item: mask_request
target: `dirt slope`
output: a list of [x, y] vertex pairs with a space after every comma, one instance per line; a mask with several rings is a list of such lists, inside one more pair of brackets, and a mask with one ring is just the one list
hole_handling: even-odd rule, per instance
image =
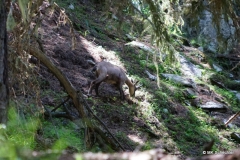
[[[58, 23], [57, 20], [59, 16], [59, 12], [55, 12], [52, 16], [45, 17], [42, 22], [42, 26], [38, 29], [42, 37], [42, 41], [44, 48], [46, 54], [59, 69], [65, 74], [76, 89], [81, 91], [86, 95], [91, 81], [95, 79], [95, 75], [91, 71], [93, 65], [87, 62], [90, 60], [97, 62], [104, 60], [109, 61], [114, 64], [121, 66], [126, 72], [127, 70], [116, 55], [112, 52], [117, 51], [121, 53], [121, 58], [134, 63], [134, 58], [129, 58], [130, 55], [124, 54], [124, 49], [125, 42], [121, 40], [117, 41], [110, 38], [103, 40], [96, 38], [91, 34], [87, 36], [87, 39], [82, 36], [78, 32], [74, 30], [74, 35], [76, 39], [76, 42], [74, 50], [72, 50], [72, 37], [69, 24], [63, 25]], [[165, 126], [156, 118], [155, 113], [148, 117], [145, 117], [148, 121], [143, 120], [143, 112], [151, 112], [146, 109], [149, 103], [143, 99], [148, 94], [144, 95], [138, 94], [135, 102], [134, 100], [122, 101], [119, 100], [119, 91], [111, 85], [105, 83], [100, 86], [100, 97], [93, 97], [93, 101], [89, 100], [89, 102], [98, 115], [108, 127], [120, 140], [120, 141], [126, 150], [132, 150], [136, 147], [141, 148], [144, 144], [147, 150], [151, 147], [162, 148], [171, 153], [175, 153], [183, 157], [185, 157], [180, 151], [176, 143], [172, 141], [172, 137], [178, 140], [178, 138], [165, 131], [169, 129], [178, 132], [175, 127], [175, 120], [171, 121]], [[43, 90], [46, 89], [51, 89], [52, 91], [59, 92], [63, 90], [58, 81], [44, 66], [41, 66], [40, 73], [45, 84], [41, 86]], [[189, 110], [179, 102], [175, 101], [169, 103], [169, 108], [167, 108], [171, 114], [184, 118], [189, 119]], [[44, 95], [42, 99], [44, 105], [58, 105], [49, 95]], [[158, 89], [157, 83], [149, 80], [146, 80], [149, 87], [148, 92], [152, 93]], [[198, 155], [203, 145], [201, 141], [201, 146], [192, 146], [192, 150], [188, 151], [193, 155]], [[208, 95], [204, 92], [199, 92], [201, 99], [207, 101], [214, 98], [213, 95]], [[143, 76], [143, 73], [138, 72], [138, 64], [131, 63], [131, 66], [137, 74]], [[225, 119], [233, 113], [229, 112], [225, 114], [218, 114], [221, 119]], [[168, 115], [163, 114], [162, 119], [168, 119]], [[124, 87], [125, 93], [127, 96], [128, 92], [126, 87]], [[163, 109], [159, 105], [159, 111]], [[134, 109], [138, 106], [138, 110]], [[154, 126], [156, 130], [154, 130], [152, 126]], [[132, 142], [125, 143], [128, 141], [127, 140]], [[183, 131], [178, 131], [182, 133]]]
[[[42, 25], [39, 31], [42, 36], [42, 43], [44, 47], [45, 52], [52, 61], [68, 78], [73, 85], [77, 90], [81, 90], [86, 95], [91, 81], [95, 79], [95, 74], [90, 71], [94, 66], [86, 61], [91, 60], [96, 63], [103, 60], [112, 61], [110, 62], [120, 66], [120, 61], [114, 56], [108, 53], [112, 51], [108, 51], [98, 46], [101, 44], [97, 44], [93, 41], [90, 41], [81, 36], [77, 31], [74, 31], [76, 39], [76, 43], [75, 48], [76, 49], [72, 50], [72, 36], [70, 33], [70, 28], [69, 24], [56, 26], [56, 20], [59, 15], [56, 11], [52, 16], [47, 17], [42, 21]], [[119, 100], [119, 91], [115, 87], [105, 83], [100, 85], [100, 97], [95, 99], [96, 104], [91, 105], [98, 105], [95, 109], [100, 117], [113, 133], [117, 134], [123, 132], [133, 137], [137, 142], [140, 136], [135, 136], [140, 132], [135, 130], [130, 129], [132, 125], [132, 120], [138, 126], [142, 127], [145, 123], [135, 116], [130, 114], [133, 112], [125, 112], [131, 110], [132, 110], [131, 106], [126, 107], [126, 111], [120, 112], [118, 107], [125, 103]], [[58, 92], [63, 90], [58, 81], [44, 66], [41, 66], [40, 72], [44, 80], [48, 82], [43, 86], [43, 89], [50, 89], [53, 91]], [[42, 98], [44, 105], [56, 105], [56, 103], [51, 100], [52, 98], [47, 95]], [[126, 150], [132, 150], [133, 148], [129, 146], [129, 144], [122, 142]], [[117, 47], [110, 44], [112, 43], [108, 43], [108, 49], [110, 50], [111, 47]], [[113, 107], [107, 109], [105, 104], [106, 104]], [[125, 94], [129, 94], [127, 89], [125, 86]], [[125, 68], [122, 66], [123, 70]]]

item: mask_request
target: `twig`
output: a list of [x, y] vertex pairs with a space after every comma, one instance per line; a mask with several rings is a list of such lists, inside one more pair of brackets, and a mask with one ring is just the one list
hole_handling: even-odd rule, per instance
[[68, 98], [56, 107], [55, 108], [51, 110], [51, 112], [55, 112], [56, 110], [70, 99], [69, 95]]
[[232, 71], [237, 68], [238, 65], [240, 65], [240, 61], [230, 70], [231, 71]]

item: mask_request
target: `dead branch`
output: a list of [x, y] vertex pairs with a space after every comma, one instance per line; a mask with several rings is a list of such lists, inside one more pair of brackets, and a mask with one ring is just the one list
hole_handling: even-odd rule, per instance
[[68, 98], [56, 107], [50, 111], [53, 112], [54, 112], [63, 105], [65, 104], [63, 103], [66, 103], [70, 98], [69, 96]]
[[229, 123], [230, 123], [240, 115], [240, 111], [230, 117], [225, 124], [226, 127]]
[[239, 62], [229, 71], [232, 71], [237, 68], [240, 64], [240, 60]]
[[51, 117], [51, 118], [55, 117], [60, 118], [66, 118], [71, 120], [74, 119], [65, 112], [46, 112], [43, 114], [47, 117]]

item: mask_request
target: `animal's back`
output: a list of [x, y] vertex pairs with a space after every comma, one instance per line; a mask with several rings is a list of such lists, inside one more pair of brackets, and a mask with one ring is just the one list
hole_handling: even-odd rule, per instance
[[123, 80], [125, 83], [126, 77], [126, 75], [123, 69], [119, 67], [108, 62], [102, 61], [97, 64], [97, 69], [99, 73], [97, 74], [101, 74], [101, 72], [106, 72], [107, 76], [106, 74], [107, 77], [105, 81], [107, 81], [109, 83], [114, 83], [114, 82], [116, 83]]

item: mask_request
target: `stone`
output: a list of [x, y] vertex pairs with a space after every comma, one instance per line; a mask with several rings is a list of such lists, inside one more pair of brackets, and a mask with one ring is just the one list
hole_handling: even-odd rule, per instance
[[183, 56], [179, 54], [178, 53], [177, 58], [180, 63], [181, 67], [180, 69], [183, 75], [190, 77], [200, 77], [202, 76], [202, 72], [201, 69], [200, 69], [195, 65], [189, 61]]
[[197, 97], [197, 94], [193, 89], [187, 88], [183, 90], [183, 92], [185, 96], [186, 97], [191, 99]]
[[164, 73], [160, 74], [167, 79], [168, 79], [178, 84], [179, 84], [189, 87], [193, 87], [194, 83], [191, 79], [187, 79], [181, 76], [173, 74], [162, 74]]
[[232, 134], [231, 132], [231, 138], [240, 143], [240, 133], [233, 132]]
[[236, 93], [236, 97], [240, 103], [240, 93]]
[[206, 104], [199, 105], [199, 107], [205, 110], [213, 111], [226, 112], [227, 110], [226, 106], [220, 103], [212, 102], [214, 101], [210, 101], [208, 102], [204, 103]]
[[221, 72], [222, 70], [223, 69], [219, 66], [215, 64], [213, 64], [213, 68], [218, 72]]
[[[211, 7], [209, 7], [211, 2], [210, 0], [204, 0], [202, 4], [203, 4], [203, 8], [201, 12], [197, 14], [199, 15], [191, 19], [190, 18], [186, 18], [184, 27], [189, 34], [197, 38], [198, 43], [203, 44], [204, 50], [207, 51], [214, 53], [220, 54], [220, 53], [224, 54], [228, 54], [233, 48], [237, 43], [237, 33], [236, 35], [237, 30], [233, 21], [230, 17], [227, 17], [220, 13], [217, 19], [216, 18], [210, 10]], [[198, 27], [195, 26], [196, 22], [197, 21], [198, 23]]]
[[145, 72], [148, 76], [149, 79], [153, 81], [156, 81], [157, 79], [157, 77], [153, 75], [146, 70], [145, 71]]

